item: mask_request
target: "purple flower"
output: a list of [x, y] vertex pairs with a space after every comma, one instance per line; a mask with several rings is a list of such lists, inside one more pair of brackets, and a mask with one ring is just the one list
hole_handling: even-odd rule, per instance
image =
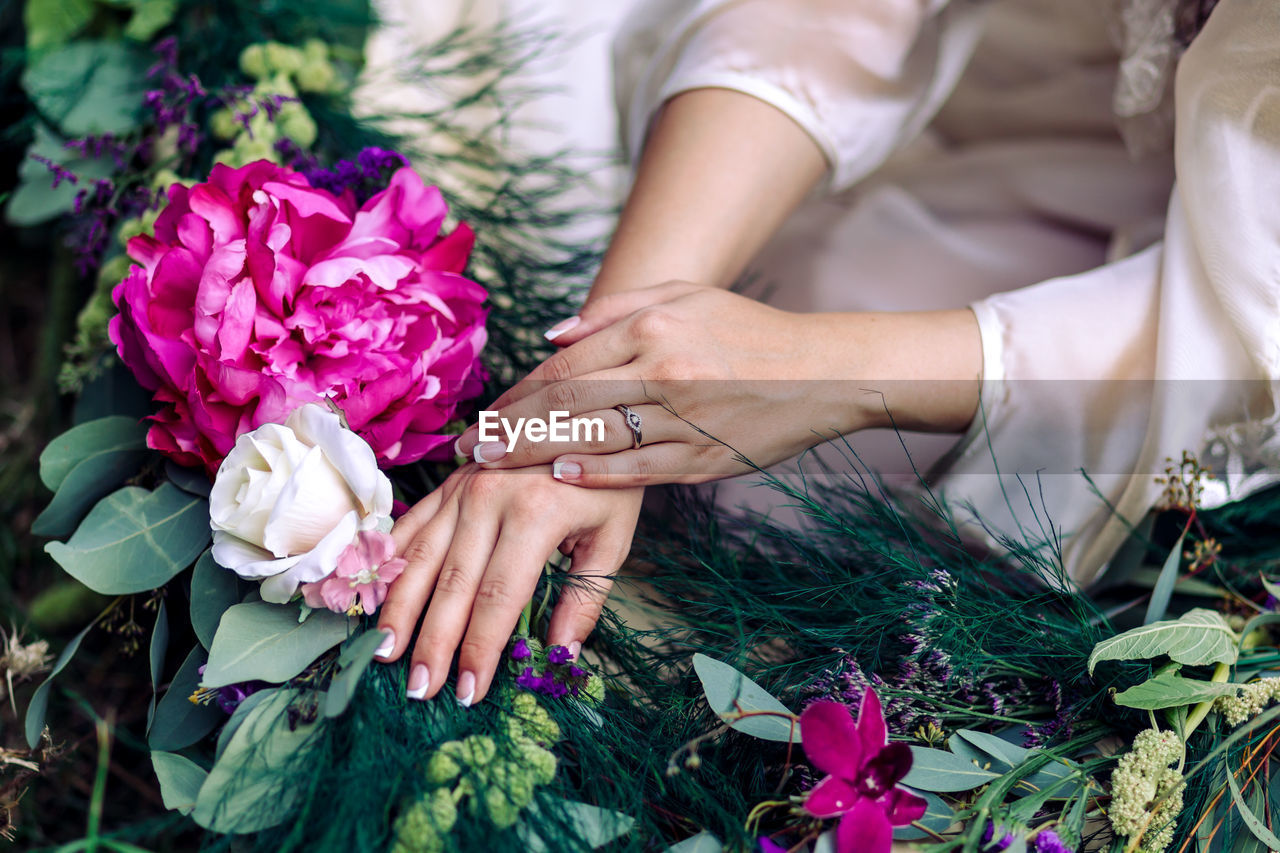
[[761, 853], [786, 853], [786, 848], [766, 837], [759, 837], [758, 841]]
[[532, 654], [526, 638], [522, 637], [516, 640], [510, 652], [510, 657], [514, 660], [525, 660], [530, 658]]
[[541, 675], [535, 673], [532, 667], [525, 667], [522, 673], [516, 679], [516, 683], [521, 687], [532, 691], [539, 692], [543, 683]]
[[558, 645], [554, 645], [547, 648], [547, 661], [553, 665], [563, 665], [574, 659], [574, 655], [570, 653], [567, 647]]
[[1074, 853], [1071, 847], [1061, 840], [1061, 839], [1052, 829], [1046, 829], [1041, 831], [1036, 835], [1035, 842], [1035, 847], [1036, 853]]
[[889, 743], [882, 707], [874, 690], [868, 688], [863, 696], [856, 724], [846, 706], [832, 701], [815, 702], [805, 709], [800, 718], [802, 744], [811, 764], [827, 774], [809, 793], [804, 804], [807, 811], [819, 818], [842, 816], [836, 835], [839, 853], [888, 853], [892, 844], [893, 827], [907, 825], [923, 816], [927, 805], [923, 799], [899, 787], [898, 782], [907, 774], [912, 762], [910, 748], [904, 743]]
[[989, 820], [981, 840], [983, 853], [1000, 853], [1012, 845], [1014, 838], [1012, 834], [1006, 833], [1001, 830], [1001, 836], [996, 839], [996, 828], [994, 822]]

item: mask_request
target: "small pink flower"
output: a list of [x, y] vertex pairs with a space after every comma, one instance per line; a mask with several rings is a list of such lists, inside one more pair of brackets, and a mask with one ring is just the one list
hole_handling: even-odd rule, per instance
[[901, 743], [889, 743], [880, 701], [873, 690], [868, 689], [862, 700], [856, 724], [846, 706], [832, 701], [815, 702], [802, 713], [800, 720], [802, 746], [813, 765], [828, 774], [809, 793], [804, 805], [807, 811], [819, 818], [842, 816], [836, 835], [839, 853], [890, 853], [893, 827], [907, 825], [923, 816], [928, 804], [921, 798], [897, 785], [910, 769], [912, 758], [909, 746]]
[[360, 612], [371, 614], [385, 601], [388, 587], [402, 572], [408, 563], [402, 558], [396, 557], [394, 542], [389, 534], [374, 530], [361, 532], [354, 543], [346, 547], [338, 557], [336, 570], [323, 580], [302, 585], [301, 590], [307, 605], [315, 609], [324, 608], [341, 613]]

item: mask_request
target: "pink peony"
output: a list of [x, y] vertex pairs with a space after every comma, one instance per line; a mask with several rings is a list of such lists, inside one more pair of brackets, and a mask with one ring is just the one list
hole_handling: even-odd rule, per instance
[[112, 294], [121, 313], [110, 322], [110, 335], [126, 365], [162, 406], [149, 432], [148, 444], [185, 465], [201, 465], [212, 476], [239, 436], [265, 423], [280, 422], [302, 404], [332, 399], [342, 409], [352, 429], [369, 443], [383, 468], [451, 452], [442, 428], [457, 416], [460, 403], [480, 393], [483, 373], [477, 357], [485, 342], [485, 289], [462, 275], [475, 237], [465, 224], [444, 235], [440, 229], [448, 210], [439, 192], [406, 167], [395, 172], [387, 188], [358, 208], [350, 191], [341, 196], [311, 187], [303, 175], [263, 160], [236, 169], [216, 164], [207, 183], [169, 188], [169, 204], [156, 221], [155, 237], [139, 236], [129, 242], [129, 255], [139, 261]]
[[385, 600], [389, 584], [399, 576], [407, 564], [406, 560], [395, 556], [394, 541], [389, 534], [377, 531], [364, 531], [359, 534], [355, 543], [348, 545], [338, 558], [336, 570], [322, 581], [303, 584], [301, 588], [306, 604], [315, 609], [325, 608], [337, 612], [351, 612], [359, 595], [362, 613], [373, 614]]

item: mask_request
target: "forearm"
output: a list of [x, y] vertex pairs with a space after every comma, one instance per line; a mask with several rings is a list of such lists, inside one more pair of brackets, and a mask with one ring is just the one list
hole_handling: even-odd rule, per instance
[[830, 378], [834, 382], [818, 393], [830, 398], [829, 422], [840, 424], [844, 433], [866, 428], [895, 426], [900, 429], [933, 432], [963, 432], [977, 412], [983, 370], [981, 338], [976, 318], [968, 309], [941, 311], [886, 313], [841, 313], [797, 315], [797, 343], [808, 340], [806, 372], [812, 377]]
[[725, 89], [699, 89], [677, 95], [666, 104], [651, 129], [631, 192], [589, 298], [678, 279], [727, 288], [823, 174], [827, 166], [821, 151], [809, 135], [781, 111], [749, 95]]

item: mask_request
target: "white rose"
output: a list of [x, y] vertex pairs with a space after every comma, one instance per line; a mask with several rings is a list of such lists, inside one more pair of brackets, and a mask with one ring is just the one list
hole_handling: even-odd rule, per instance
[[391, 481], [378, 469], [374, 452], [362, 438], [342, 426], [338, 415], [312, 403], [293, 411], [284, 425], [266, 424], [240, 437], [218, 470], [210, 497], [210, 509], [214, 560], [245, 578], [261, 580], [261, 597], [268, 602], [287, 603], [301, 583], [319, 581], [334, 571], [339, 556], [361, 531], [374, 529], [389, 521], [392, 504]]

